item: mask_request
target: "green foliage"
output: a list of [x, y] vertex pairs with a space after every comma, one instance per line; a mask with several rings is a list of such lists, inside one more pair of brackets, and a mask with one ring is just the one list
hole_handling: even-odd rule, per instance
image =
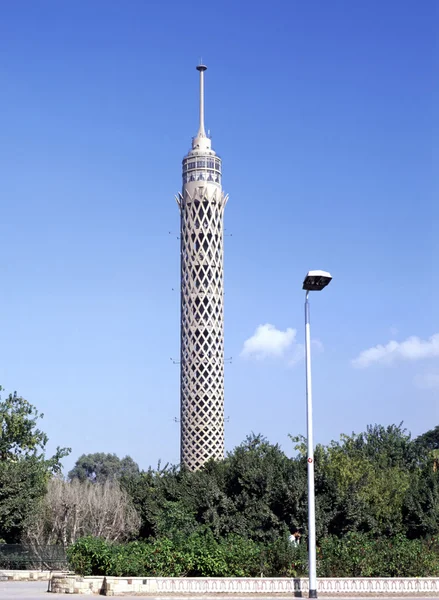
[[356, 532], [352, 532], [341, 538], [330, 536], [322, 540], [318, 552], [318, 577], [420, 577], [437, 576], [439, 572], [439, 546], [434, 542], [428, 542], [421, 540], [409, 540], [403, 534], [392, 538], [383, 538], [375, 539], [369, 535]]
[[90, 575], [102, 575], [109, 574], [113, 567], [111, 558], [113, 554], [113, 548], [106, 542], [100, 538], [88, 537], [84, 537], [79, 540], [68, 549], [67, 554], [70, 566], [75, 572], [85, 576]]
[[61, 459], [69, 453], [70, 449], [58, 448], [53, 457], [46, 459], [44, 453], [48, 439], [46, 434], [37, 427], [38, 420], [44, 417], [27, 401], [15, 393], [9, 395], [4, 401], [0, 401], [0, 537], [11, 543], [19, 541], [26, 520], [35, 511], [40, 499], [44, 496], [48, 479], [52, 474], [60, 472], [61, 468]]
[[260, 436], [251, 436], [222, 462], [211, 461], [201, 470], [194, 473], [172, 467], [144, 472], [129, 480], [122, 480], [122, 485], [130, 495], [143, 523], [141, 534], [143, 538], [167, 536], [174, 540], [180, 536], [186, 537], [202, 526], [207, 526], [217, 538], [233, 534], [269, 543], [285, 533], [285, 528], [292, 530], [298, 529], [306, 518], [306, 507], [303, 502], [306, 492], [306, 466], [286, 456], [278, 445], [272, 445]]
[[239, 536], [231, 535], [224, 538], [216, 539], [208, 528], [204, 528], [187, 538], [174, 541], [165, 538], [143, 542], [133, 542], [125, 544], [110, 544], [94, 538], [83, 538], [73, 545], [68, 551], [69, 566], [76, 572], [83, 575], [132, 576], [175, 576], [208, 577], [212, 576], [237, 577], [268, 575], [273, 574], [292, 575], [296, 572], [291, 568], [296, 551], [286, 539], [266, 546]]
[[28, 401], [14, 393], [7, 396], [6, 400], [0, 402], [0, 461], [15, 460], [26, 457], [37, 456], [38, 452], [44, 450], [48, 440], [47, 435], [36, 427], [38, 420], [43, 417]]
[[[222, 461], [211, 461], [196, 473], [166, 465], [140, 472], [137, 464], [128, 456], [122, 459], [113, 454], [97, 453], [80, 456], [69, 475], [70, 479], [101, 483], [114, 480], [126, 491], [142, 522], [138, 540], [125, 544], [110, 544], [98, 539], [82, 538], [69, 549], [71, 567], [81, 574], [196, 576], [302, 576], [307, 571], [307, 463], [306, 440], [301, 436], [291, 437], [297, 454], [291, 459], [276, 445], [270, 444], [263, 436], [252, 434]], [[372, 576], [439, 575], [439, 552], [435, 540], [439, 533], [439, 425], [413, 441], [402, 425], [385, 427], [374, 424], [361, 434], [342, 435], [339, 441], [315, 448], [316, 528], [319, 549], [318, 570], [320, 575]], [[13, 394], [0, 403], [0, 537], [9, 542], [19, 541], [24, 525], [37, 510], [46, 491], [48, 479], [61, 469], [61, 460], [69, 450], [58, 448], [56, 454], [48, 460], [44, 454], [48, 436], [37, 427], [41, 414], [23, 398]], [[296, 531], [302, 533], [302, 542], [297, 548], [288, 541], [289, 534]]]
[[[217, 540], [232, 535], [262, 543], [266, 546], [284, 537], [285, 532], [301, 531], [305, 543], [307, 534], [307, 484], [306, 441], [301, 435], [292, 439], [298, 452], [294, 458], [288, 458], [278, 445], [271, 444], [260, 435], [251, 435], [221, 462], [210, 462], [201, 470], [194, 473], [172, 467], [152, 469], [122, 481], [142, 519], [141, 537], [167, 537], [176, 542], [197, 532], [199, 528], [208, 527]], [[437, 535], [439, 526], [439, 469], [431, 456], [432, 434], [428, 438], [429, 448], [422, 448], [418, 439], [413, 441], [401, 425], [385, 427], [374, 425], [361, 434], [345, 436], [325, 447], [318, 444], [315, 450], [316, 526], [318, 540], [333, 535], [340, 538], [351, 532], [369, 533], [376, 538], [404, 534], [411, 538]]]
[[278, 445], [273, 445], [261, 436], [251, 435], [234, 452], [229, 454], [225, 462], [224, 489], [227, 498], [231, 499], [230, 516], [227, 524], [229, 530], [222, 533], [231, 532], [250, 537], [258, 541], [269, 542], [284, 534], [286, 528], [295, 530], [300, 526], [297, 517], [302, 521], [301, 506], [306, 490], [306, 471], [300, 461], [289, 459]]
[[402, 518], [406, 526], [407, 536], [410, 538], [429, 538], [439, 535], [439, 471], [433, 462], [427, 464], [417, 472], [412, 474], [410, 485], [405, 497], [402, 512]]
[[306, 544], [301, 544], [297, 547], [290, 543], [286, 535], [279, 538], [267, 545], [262, 550], [262, 564], [261, 573], [268, 577], [296, 577], [306, 575], [308, 568], [308, 550]]
[[416, 438], [415, 442], [418, 447], [424, 449], [428, 451], [439, 450], [439, 424], [436, 427], [428, 431]]
[[[263, 576], [293, 577], [306, 576], [308, 558], [305, 544], [294, 547], [285, 536], [267, 545], [233, 535], [217, 540], [207, 528], [178, 542], [163, 538], [146, 542], [133, 542], [126, 544], [110, 544], [98, 539], [82, 538], [68, 550], [69, 565], [74, 571], [83, 575], [133, 576], [248, 577]], [[367, 534], [353, 532], [340, 539], [333, 535], [323, 539], [319, 545], [317, 559], [318, 577], [398, 577], [439, 576], [439, 546], [435, 541], [411, 540], [401, 535], [390, 538], [375, 539]]]
[[10, 543], [17, 543], [20, 539], [21, 533], [25, 522], [32, 513], [37, 510], [38, 503], [45, 493], [48, 473], [44, 462], [35, 457], [13, 461], [0, 461], [0, 536]]
[[84, 481], [88, 480], [95, 483], [104, 483], [108, 480], [120, 479], [124, 477], [129, 478], [138, 475], [139, 471], [139, 467], [131, 457], [127, 456], [121, 459], [114, 454], [96, 453], [92, 454], [84, 454], [80, 456], [76, 462], [74, 467], [68, 474], [69, 479], [77, 479], [80, 481]]
[[357, 435], [341, 436], [341, 442], [333, 442], [326, 448], [321, 450], [320, 456], [316, 461], [318, 472], [323, 472], [331, 499], [329, 503], [333, 513], [328, 515], [327, 531], [320, 531], [320, 535], [328, 533], [343, 534], [349, 531], [359, 531], [370, 532], [377, 536], [382, 535], [395, 535], [406, 530], [402, 517], [402, 509], [413, 478], [418, 469], [416, 449], [408, 434], [399, 426], [392, 426], [385, 428], [381, 426], [367, 427], [367, 432]]

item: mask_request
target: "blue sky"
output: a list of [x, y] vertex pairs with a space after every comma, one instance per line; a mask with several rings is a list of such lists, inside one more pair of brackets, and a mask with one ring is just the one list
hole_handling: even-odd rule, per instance
[[206, 125], [212, 132], [214, 149], [223, 157], [224, 189], [231, 195], [226, 211], [225, 278], [225, 349], [234, 362], [226, 367], [226, 448], [231, 449], [252, 431], [261, 432], [292, 454], [288, 434], [305, 433], [302, 279], [308, 269], [327, 269], [335, 278], [328, 289], [311, 297], [315, 440], [326, 444], [342, 432], [363, 431], [368, 423], [404, 423], [414, 436], [436, 425], [439, 417], [439, 336], [438, 284], [439, 226], [437, 164], [438, 83], [437, 4], [432, 1], [335, 1], [207, 2], [3, 0], [0, 25], [1, 237], [0, 383], [9, 391], [16, 389], [46, 414], [42, 426], [50, 438], [50, 451], [57, 445], [72, 446], [67, 469], [81, 453], [103, 451], [132, 456], [142, 467], [179, 459], [179, 367], [169, 359], [179, 355], [179, 213], [173, 196], [181, 188], [181, 162], [198, 125], [198, 76], [195, 67], [201, 56], [206, 64]]

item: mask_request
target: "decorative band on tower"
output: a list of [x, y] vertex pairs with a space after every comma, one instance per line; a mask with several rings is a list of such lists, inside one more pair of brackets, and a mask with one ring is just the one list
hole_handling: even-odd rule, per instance
[[192, 141], [192, 148], [183, 160], [183, 179], [182, 192], [176, 196], [181, 218], [181, 330], [180, 379], [181, 465], [191, 470], [197, 470], [210, 459], [221, 460], [224, 456], [224, 312], [223, 265], [223, 215], [228, 196], [223, 193], [221, 184], [222, 170], [222, 161], [211, 148], [211, 139], [205, 134], [204, 121], [204, 73], [207, 67], [200, 65], [196, 67], [200, 74], [200, 122], [198, 134]]

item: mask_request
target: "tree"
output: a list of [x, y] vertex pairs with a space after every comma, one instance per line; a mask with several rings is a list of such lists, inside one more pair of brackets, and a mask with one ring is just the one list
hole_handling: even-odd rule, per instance
[[53, 477], [48, 483], [46, 495], [42, 498], [36, 511], [27, 521], [24, 540], [36, 548], [41, 545], [61, 544], [65, 549], [81, 537], [88, 536], [98, 537], [111, 542], [127, 540], [138, 533], [140, 524], [140, 519], [127, 494], [120, 486], [117, 481], [110, 481], [94, 484], [89, 481], [81, 482], [77, 479], [66, 481], [59, 477]]
[[286, 456], [278, 445], [272, 445], [261, 436], [251, 435], [223, 461], [210, 461], [200, 470], [195, 472], [169, 467], [143, 472], [129, 481], [122, 479], [122, 485], [127, 490], [142, 518], [141, 537], [170, 537], [174, 539], [192, 534], [199, 528], [208, 527], [217, 539], [232, 534], [263, 541], [275, 540], [286, 532], [302, 528], [307, 515], [304, 501], [306, 490], [306, 468]]
[[[307, 468], [306, 441], [303, 437], [292, 438], [299, 453], [295, 458], [289, 459], [278, 445], [271, 444], [260, 435], [251, 435], [222, 461], [212, 461], [196, 472], [170, 467], [140, 473], [128, 479], [121, 478], [122, 485], [128, 492], [142, 518], [141, 537], [168, 537], [174, 541], [194, 534], [201, 530], [209, 529], [217, 540], [233, 534], [266, 544], [283, 537], [285, 532], [300, 531], [306, 546], [307, 527]], [[360, 434], [342, 435], [340, 441], [331, 443], [327, 446], [318, 445], [315, 450], [316, 530], [319, 541], [330, 534], [341, 538], [349, 532], [361, 532], [375, 537], [404, 535], [408, 532], [411, 537], [429, 536], [439, 530], [439, 515], [436, 509], [439, 504], [439, 462], [435, 462], [434, 432], [428, 432], [428, 448], [421, 446], [418, 440], [413, 440], [401, 424], [385, 427], [373, 424]]]
[[304, 471], [301, 463], [287, 457], [278, 444], [271, 444], [261, 435], [252, 434], [228, 456], [225, 477], [225, 491], [227, 496], [233, 500], [234, 510], [229, 516], [230, 532], [245, 535], [257, 541], [269, 542], [276, 539], [287, 531], [303, 529], [305, 516], [301, 508], [306, 487], [306, 468]]
[[34, 511], [40, 498], [44, 496], [46, 490], [47, 478], [48, 473], [44, 462], [33, 458], [29, 458], [24, 460], [0, 462], [0, 537], [9, 543], [19, 543], [24, 523], [29, 515]]
[[28, 401], [14, 393], [9, 395], [4, 401], [0, 401], [0, 537], [9, 542], [19, 542], [24, 523], [45, 493], [47, 483], [51, 475], [61, 471], [61, 459], [69, 453], [70, 449], [58, 447], [54, 456], [46, 460], [45, 449], [48, 439], [46, 434], [37, 427], [38, 422], [43, 416]]
[[405, 498], [402, 513], [407, 530], [407, 535], [411, 538], [433, 537], [439, 535], [439, 471], [432, 465], [428, 463], [417, 473], [413, 475]]
[[430, 451], [439, 450], [439, 424], [437, 426], [421, 435], [416, 438], [415, 442], [419, 447], [424, 448]]
[[68, 476], [70, 480], [77, 479], [80, 481], [88, 481], [96, 483], [103, 483], [108, 480], [115, 480], [138, 475], [139, 471], [138, 464], [129, 456], [125, 456], [122, 460], [115, 454], [95, 453], [93, 454], [84, 454], [79, 457], [75, 464], [74, 468], [69, 472]]
[[31, 405], [28, 401], [21, 397], [15, 392], [7, 397], [3, 402], [0, 402], [0, 461], [12, 461], [22, 458], [26, 458], [32, 456], [38, 456], [38, 452], [43, 450], [48, 440], [47, 435], [36, 427], [38, 419], [43, 418], [43, 414], [38, 413], [37, 409]]
[[418, 461], [415, 447], [408, 434], [401, 426], [392, 425], [386, 428], [378, 425], [368, 427], [366, 432], [349, 436], [343, 435], [340, 442], [333, 442], [325, 449], [320, 462], [320, 468], [325, 472], [325, 476], [333, 481], [333, 497], [331, 503], [335, 509], [333, 521], [329, 524], [328, 532], [338, 535], [357, 530], [373, 533], [377, 535], [394, 535], [405, 530], [405, 526], [402, 517], [402, 507], [412, 479], [418, 468]]

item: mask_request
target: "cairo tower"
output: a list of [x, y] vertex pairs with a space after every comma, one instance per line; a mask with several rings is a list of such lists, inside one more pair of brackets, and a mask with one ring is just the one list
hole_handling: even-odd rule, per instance
[[176, 198], [180, 210], [181, 224], [180, 234], [181, 244], [181, 338], [180, 361], [180, 410], [181, 440], [180, 459], [181, 465], [191, 470], [197, 470], [210, 459], [220, 460], [224, 458], [224, 336], [223, 313], [224, 299], [223, 276], [223, 216], [228, 197], [222, 190], [222, 161], [212, 149], [210, 137], [206, 135], [204, 123], [204, 73], [207, 67], [200, 64], [197, 68], [200, 75], [200, 118], [198, 134], [192, 139], [192, 148], [182, 161], [182, 191]]

